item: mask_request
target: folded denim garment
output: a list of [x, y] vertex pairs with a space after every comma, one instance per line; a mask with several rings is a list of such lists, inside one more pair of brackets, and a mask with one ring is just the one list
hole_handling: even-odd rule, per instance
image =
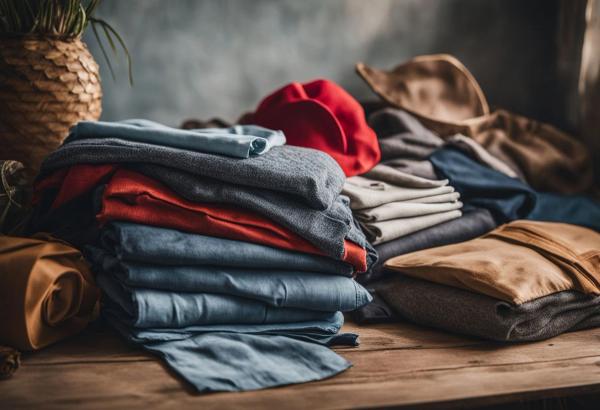
[[414, 277], [483, 294], [514, 304], [520, 304], [561, 291], [574, 290], [587, 294], [600, 294], [600, 234], [584, 227], [559, 223], [518, 220], [502, 226], [481, 237], [465, 242], [427, 249], [392, 258], [385, 263], [386, 268]]
[[47, 157], [42, 166], [42, 178], [51, 171], [77, 164], [138, 163], [150, 163], [178, 169], [197, 175], [214, 178], [221, 181], [273, 191], [287, 193], [315, 209], [327, 209], [339, 195], [345, 179], [345, 175], [335, 160], [325, 153], [313, 149], [291, 146], [274, 147], [263, 155], [240, 159], [223, 156], [112, 138], [75, 140], [59, 148]]
[[[185, 292], [186, 297], [196, 293], [221, 294], [259, 301], [274, 307], [282, 307], [331, 312], [354, 310], [370, 302], [371, 298], [368, 292], [351, 278], [314, 272], [308, 272], [288, 270], [275, 270], [196, 265], [197, 266], [168, 266], [120, 260], [98, 248], [91, 248], [88, 252], [98, 271], [112, 275], [126, 287], [179, 292]], [[194, 296], [194, 299], [203, 300], [205, 299]]]
[[105, 309], [104, 314], [108, 321], [128, 340], [163, 358], [172, 369], [181, 376], [199, 392], [251, 390], [323, 379], [337, 374], [352, 366], [349, 362], [328, 348], [333, 345], [357, 345], [357, 336], [353, 334], [339, 334], [343, 321], [343, 315], [339, 312], [322, 321], [255, 325], [222, 325], [200, 326], [177, 329], [136, 329], [123, 324], [119, 310]]
[[370, 241], [375, 245], [387, 242], [420, 230], [443, 223], [450, 220], [458, 218], [462, 215], [461, 210], [453, 210], [449, 211], [430, 214], [412, 217], [394, 219], [377, 222], [362, 222], [361, 225]]
[[240, 158], [247, 158], [254, 155], [260, 155], [269, 151], [271, 147], [284, 145], [286, 141], [283, 132], [252, 125], [243, 126], [239, 125], [228, 128], [211, 128], [187, 130], [172, 128], [153, 121], [142, 119], [132, 119], [116, 122], [92, 121], [81, 121], [72, 128], [69, 135], [63, 144], [68, 144], [74, 141], [84, 139], [118, 138], [123, 140], [140, 142], [201, 152], [225, 155]]
[[466, 241], [482, 235], [492, 230], [497, 226], [490, 212], [485, 209], [470, 209], [466, 208], [461, 217], [433, 226], [376, 246], [379, 257], [378, 262], [372, 266], [368, 272], [359, 276], [357, 280], [362, 283], [371, 283], [387, 275], [382, 265], [393, 257], [424, 249]]
[[445, 180], [433, 179], [422, 178], [384, 164], [378, 164], [368, 172], [362, 175], [367, 178], [384, 182], [394, 185], [409, 188], [432, 188], [447, 185], [449, 181]]
[[104, 226], [101, 233], [100, 242], [103, 248], [120, 260], [165, 266], [190, 266], [207, 265], [215, 267], [230, 267], [254, 269], [291, 270], [326, 273], [351, 277], [354, 268], [349, 264], [326, 257], [276, 248], [248, 242], [188, 233], [176, 230], [117, 221]]
[[36, 350], [78, 333], [98, 316], [100, 291], [96, 286], [88, 265], [79, 251], [56, 239], [41, 234], [33, 238], [12, 237], [0, 235], [0, 343], [14, 347], [20, 350]]
[[443, 186], [432, 188], [415, 189], [391, 185], [387, 183], [358, 176], [347, 179], [342, 192], [350, 198], [350, 206], [353, 210], [377, 207], [387, 203], [429, 197], [453, 192], [455, 190], [450, 186]]
[[444, 148], [436, 151], [431, 155], [430, 159], [440, 177], [449, 179], [450, 183], [461, 195], [461, 199], [464, 203], [474, 207], [490, 209], [498, 224], [517, 219], [527, 219], [543, 221], [562, 222], [584, 226], [600, 231], [600, 204], [585, 196], [571, 196], [537, 192], [521, 181], [481, 165], [464, 154], [454, 149]]
[[275, 307], [259, 301], [230, 295], [206, 293], [174, 292], [129, 287], [120, 282], [114, 275], [103, 273], [97, 274], [97, 281], [105, 296], [120, 307], [122, 311], [121, 320], [129, 326], [140, 328], [177, 328], [191, 326], [222, 324], [262, 324], [328, 320], [336, 313], [295, 308]]
[[543, 340], [565, 332], [600, 326], [600, 297], [588, 295], [575, 291], [561, 291], [520, 304], [513, 304], [481, 294], [400, 275], [396, 275], [378, 287], [378, 293], [398, 314], [418, 324], [435, 327], [443, 330], [505, 342], [517, 342]]
[[372, 208], [368, 208], [354, 211], [355, 217], [360, 221], [364, 223], [369, 222], [379, 222], [392, 220], [400, 218], [407, 218], [433, 214], [461, 209], [462, 207], [462, 202], [456, 200], [446, 200], [454, 196], [459, 197], [458, 193], [449, 194], [439, 195], [444, 197], [445, 201], [433, 202], [419, 202], [419, 199], [402, 202], [392, 202]]

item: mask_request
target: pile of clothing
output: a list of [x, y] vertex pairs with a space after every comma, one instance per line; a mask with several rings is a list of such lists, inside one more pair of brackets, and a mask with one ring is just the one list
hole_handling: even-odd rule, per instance
[[[446, 55], [418, 57], [387, 72], [359, 64], [356, 70], [386, 103], [386, 109], [373, 111], [368, 119], [377, 132], [384, 162], [389, 152], [397, 152], [402, 161], [418, 159], [428, 163], [430, 175], [446, 182], [459, 192], [464, 214], [456, 219], [433, 226], [376, 247], [381, 259], [362, 280], [370, 286], [376, 301], [355, 314], [359, 321], [378, 322], [403, 318], [449, 331], [501, 341], [527, 341], [544, 339], [568, 331], [600, 325], [600, 204], [587, 196], [574, 194], [590, 189], [590, 162], [584, 147], [574, 139], [550, 126], [502, 110], [490, 113], [487, 102], [474, 78], [458, 60]], [[388, 124], [411, 124], [410, 129], [420, 137], [411, 138], [407, 135], [408, 125], [403, 125], [400, 134], [385, 131], [382, 119]], [[424, 176], [406, 167], [412, 175]]]
[[353, 219], [347, 198], [340, 195], [345, 177], [338, 164], [328, 154], [312, 149], [286, 145], [283, 132], [250, 125], [216, 129], [178, 130], [142, 119], [114, 123], [83, 122], [74, 127], [64, 144], [46, 159], [36, 185], [33, 230], [48, 231], [79, 246], [91, 262], [103, 295], [103, 317], [127, 339], [164, 358], [172, 368], [199, 391], [248, 390], [326, 378], [345, 370], [351, 364], [328, 348], [333, 345], [357, 345], [357, 335], [338, 333], [343, 323], [343, 312], [360, 308], [371, 301], [370, 294], [352, 278], [369, 269], [377, 257]]

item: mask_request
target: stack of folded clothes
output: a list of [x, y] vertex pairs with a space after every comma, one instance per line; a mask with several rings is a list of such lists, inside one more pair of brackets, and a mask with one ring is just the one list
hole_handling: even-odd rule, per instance
[[387, 109], [372, 114], [369, 118], [369, 123], [377, 134], [383, 161], [361, 176], [355, 176], [347, 179], [343, 192], [350, 197], [352, 210], [371, 242], [376, 245], [394, 240], [420, 230], [460, 217], [462, 204], [459, 200], [459, 194], [449, 185], [447, 179], [438, 179], [431, 164], [426, 158], [437, 147], [444, 142], [422, 126], [415, 118], [400, 110]]
[[351, 365], [328, 348], [332, 345], [357, 345], [357, 335], [338, 333], [343, 323], [342, 311], [354, 310], [370, 302], [371, 296], [352, 277], [371, 268], [377, 255], [353, 220], [348, 198], [340, 195], [344, 181], [344, 173], [331, 157], [317, 150], [286, 145], [283, 133], [251, 125], [220, 129], [175, 130], [149, 121], [134, 120], [117, 123], [79, 123], [62, 146], [45, 160], [36, 187], [36, 210], [31, 228], [49, 231], [85, 249], [86, 255], [93, 263], [99, 285], [104, 293], [103, 316], [126, 338], [159, 355], [199, 391], [248, 390], [325, 378], [339, 373]]

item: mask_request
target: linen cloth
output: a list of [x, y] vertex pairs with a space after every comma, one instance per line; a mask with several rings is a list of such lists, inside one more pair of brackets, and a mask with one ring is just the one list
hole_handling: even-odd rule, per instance
[[447, 185], [449, 181], [445, 180], [438, 180], [436, 175], [434, 179], [429, 179], [416, 176], [412, 173], [406, 172], [382, 163], [378, 164], [368, 172], [362, 175], [365, 177], [370, 179], [377, 180], [398, 186], [409, 188], [432, 188]]
[[518, 220], [502, 226], [481, 237], [465, 242], [427, 249], [392, 258], [385, 263], [386, 268], [414, 277], [479, 293], [514, 304], [520, 304], [561, 291], [575, 290], [585, 294], [600, 294], [600, 234], [584, 227], [561, 223]]
[[250, 125], [246, 126], [237, 125], [227, 128], [210, 128], [187, 130], [172, 128], [156, 122], [144, 119], [132, 119], [116, 122], [94, 121], [81, 121], [72, 128], [69, 135], [62, 144], [68, 144], [76, 140], [92, 138], [115, 138], [208, 153], [218, 154], [241, 158], [245, 158], [266, 153], [274, 146], [284, 145], [286, 140], [283, 132]]
[[[401, 202], [391, 202], [377, 207], [358, 210], [354, 212], [356, 218], [362, 222], [376, 222], [387, 221], [395, 219], [412, 217], [439, 213], [461, 209], [462, 203], [458, 201], [459, 193], [452, 193], [426, 198], [421, 203], [418, 199]], [[439, 201], [435, 200], [439, 197], [443, 197]], [[434, 201], [430, 200], [434, 197]]]
[[600, 326], [600, 297], [585, 294], [575, 291], [562, 291], [537, 298], [523, 304], [513, 304], [481, 294], [397, 274], [378, 287], [378, 292], [384, 300], [397, 314], [417, 324], [434, 327], [448, 331], [504, 342], [523, 342], [547, 339], [565, 332]]
[[46, 158], [42, 166], [42, 178], [51, 171], [77, 164], [150, 163], [178, 169], [197, 175], [209, 177], [229, 183], [285, 193], [315, 209], [326, 210], [340, 194], [346, 176], [337, 163], [328, 154], [312, 149], [285, 145], [280, 147], [274, 147], [265, 154], [244, 159], [235, 159], [220, 155], [205, 153], [112, 138], [75, 140], [60, 147]]
[[56, 342], [83, 330], [89, 322], [96, 318], [99, 310], [99, 292], [88, 266], [79, 251], [58, 240], [42, 235], [35, 238], [12, 237], [0, 235], [0, 300], [2, 304], [0, 311], [0, 343], [14, 347], [20, 350], [35, 350]]

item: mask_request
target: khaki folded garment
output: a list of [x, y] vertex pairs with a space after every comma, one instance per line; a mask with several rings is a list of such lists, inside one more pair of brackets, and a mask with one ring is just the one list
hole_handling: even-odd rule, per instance
[[389, 71], [380, 70], [360, 63], [356, 66], [357, 72], [386, 103], [415, 115], [425, 127], [434, 132], [445, 140], [457, 134], [463, 134], [479, 143], [491, 154], [506, 164], [515, 172], [523, 176], [536, 190], [572, 193], [586, 191], [592, 184], [592, 168], [589, 154], [582, 143], [552, 126], [503, 110], [498, 110], [491, 112], [483, 92], [475, 79], [463, 64], [452, 56], [440, 54], [420, 56], [401, 64]]
[[64, 243], [48, 237], [27, 238], [0, 236], [0, 343], [14, 347], [20, 350], [31, 350], [41, 348], [78, 332], [97, 316], [100, 293], [85, 261], [79, 252]]
[[481, 237], [465, 242], [415, 252], [395, 257], [385, 263], [385, 268], [417, 278], [482, 294], [517, 305], [522, 304], [555, 293], [569, 290], [596, 295], [600, 294], [600, 234], [587, 228], [561, 223], [518, 220], [502, 226]]

